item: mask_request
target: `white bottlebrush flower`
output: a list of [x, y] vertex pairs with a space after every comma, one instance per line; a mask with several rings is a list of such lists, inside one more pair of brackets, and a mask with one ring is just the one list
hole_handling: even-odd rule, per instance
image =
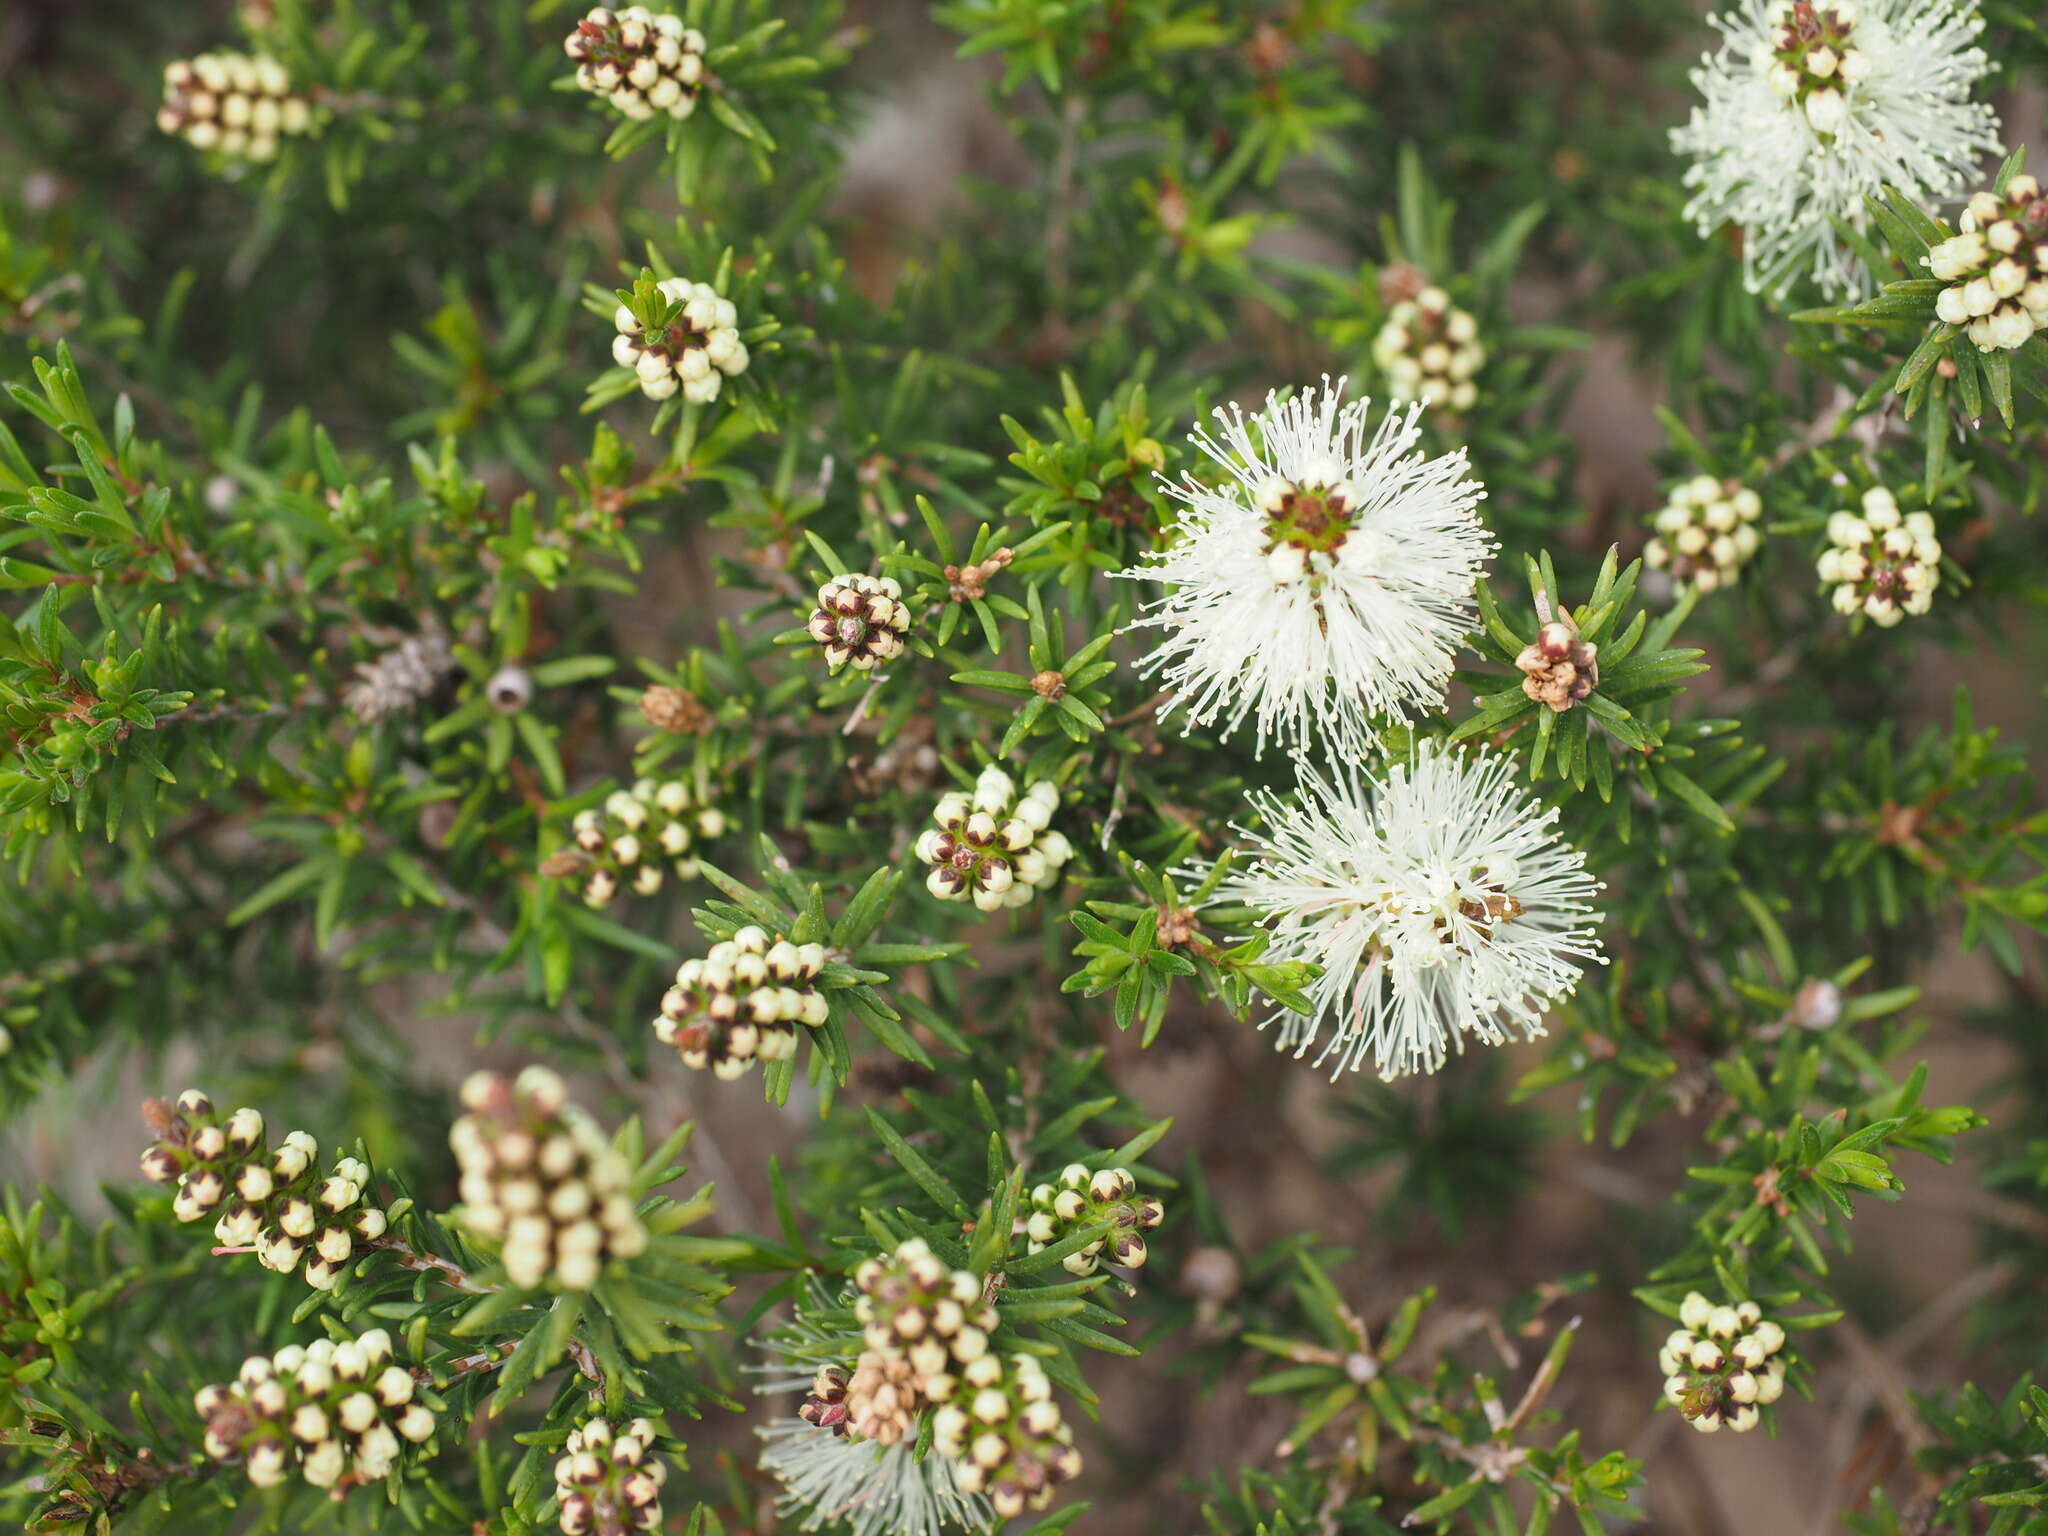
[[1188, 479], [1166, 489], [1186, 507], [1175, 544], [1121, 576], [1160, 581], [1172, 589], [1139, 622], [1164, 632], [1145, 669], [1159, 672], [1194, 726], [1219, 722], [1226, 734], [1253, 716], [1261, 751], [1269, 738], [1322, 741], [1331, 753], [1356, 757], [1373, 739], [1372, 717], [1440, 708], [1458, 644], [1472, 626], [1474, 584], [1495, 546], [1475, 512], [1484, 488], [1469, 476], [1463, 450], [1432, 458], [1419, 447], [1421, 404], [1389, 413], [1369, 431], [1369, 399], [1343, 403], [1344, 380], [1284, 401], [1275, 393], [1257, 415], [1218, 409], [1219, 436], [1198, 428], [1190, 438], [1224, 473], [1218, 487]]
[[939, 1536], [943, 1532], [980, 1532], [988, 1530], [992, 1516], [986, 1499], [959, 1491], [951, 1461], [934, 1453], [917, 1460], [909, 1443], [887, 1446], [840, 1436], [795, 1418], [775, 1421], [756, 1430], [765, 1444], [759, 1461], [785, 1488], [778, 1509], [795, 1518], [797, 1530], [815, 1531], [829, 1524], [842, 1525], [854, 1536]]
[[1603, 961], [1590, 901], [1601, 887], [1583, 871], [1584, 856], [1557, 836], [1555, 809], [1544, 811], [1515, 781], [1512, 755], [1424, 746], [1378, 779], [1305, 775], [1297, 799], [1251, 796], [1265, 823], [1214, 893], [1216, 903], [1251, 907], [1273, 938], [1267, 959], [1320, 966], [1307, 1016], [1279, 1011], [1279, 1047], [1303, 1056], [1323, 1037], [1316, 1063], [1334, 1062], [1333, 1077], [1371, 1060], [1383, 1078], [1436, 1070], [1468, 1034], [1490, 1045], [1541, 1034], [1544, 1011], [1576, 988], [1580, 961]]
[[1804, 275], [1830, 294], [1861, 292], [1868, 275], [1836, 236], [1829, 221], [1839, 218], [1860, 229], [1868, 222], [1863, 200], [1888, 184], [1919, 204], [1957, 195], [1982, 155], [2000, 152], [1997, 113], [1969, 95], [1991, 63], [1974, 41], [1983, 24], [1972, 0], [1738, 0], [1711, 21], [1724, 40], [1691, 74], [1704, 100], [1672, 135], [1674, 151], [1694, 158], [1684, 182], [1694, 193], [1685, 211], [1705, 235], [1726, 222], [1741, 226], [1746, 282], [1751, 291], [1780, 295]]

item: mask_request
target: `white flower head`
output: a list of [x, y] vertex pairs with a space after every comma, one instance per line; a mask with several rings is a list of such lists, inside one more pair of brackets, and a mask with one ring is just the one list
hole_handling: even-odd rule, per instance
[[[965, 1493], [956, 1484], [952, 1462], [934, 1453], [916, 1460], [913, 1441], [885, 1447], [872, 1440], [859, 1440], [792, 1417], [775, 1419], [755, 1429], [765, 1444], [759, 1462], [785, 1489], [778, 1508], [803, 1532], [841, 1524], [854, 1536], [940, 1536], [947, 1532], [983, 1533], [994, 1523], [988, 1499]], [[786, 1323], [754, 1341], [766, 1357], [743, 1367], [757, 1378], [754, 1391], [765, 1396], [806, 1393], [813, 1385], [820, 1365], [846, 1362], [860, 1341], [832, 1318], [852, 1303], [853, 1290], [830, 1290], [813, 1275]]]
[[1751, 291], [1782, 295], [1801, 276], [1810, 276], [1827, 294], [1856, 293], [1867, 287], [1867, 272], [1833, 232], [1831, 218], [1861, 229], [1868, 223], [1863, 200], [1889, 183], [1917, 204], [1957, 195], [1982, 154], [2001, 152], [1994, 108], [1970, 98], [1971, 87], [1991, 66], [1975, 39], [1983, 24], [1971, 0], [1739, 0], [1711, 20], [1724, 40], [1691, 74], [1704, 100], [1672, 135], [1674, 152], [1694, 157], [1684, 182], [1694, 193], [1684, 212], [1706, 235], [1725, 222], [1741, 226], [1746, 284]]
[[1369, 430], [1369, 399], [1343, 403], [1344, 380], [1284, 400], [1272, 393], [1259, 414], [1218, 408], [1218, 437], [1198, 427], [1190, 439], [1225, 472], [1219, 487], [1186, 479], [1165, 489], [1185, 506], [1177, 542], [1121, 576], [1165, 582], [1172, 590], [1137, 622], [1164, 631], [1144, 669], [1160, 672], [1193, 726], [1219, 722], [1227, 734], [1253, 716], [1261, 752], [1269, 738], [1320, 740], [1331, 753], [1356, 757], [1374, 738], [1373, 717], [1438, 709], [1453, 669], [1453, 653], [1473, 622], [1472, 596], [1477, 579], [1495, 546], [1476, 513], [1484, 488], [1469, 476], [1464, 451], [1430, 458], [1419, 445], [1421, 403], [1389, 412]]
[[798, 1419], [782, 1419], [756, 1430], [765, 1443], [759, 1461], [785, 1488], [778, 1508], [795, 1519], [797, 1530], [813, 1531], [830, 1524], [842, 1524], [854, 1536], [941, 1536], [942, 1532], [984, 1532], [993, 1519], [987, 1499], [963, 1493], [956, 1484], [952, 1462], [933, 1452], [919, 1461], [908, 1443], [890, 1446], [842, 1437]]
[[1544, 1011], [1576, 988], [1580, 961], [1603, 961], [1590, 902], [1601, 886], [1583, 871], [1584, 856], [1557, 836], [1555, 808], [1545, 811], [1515, 781], [1513, 755], [1424, 745], [1379, 778], [1304, 776], [1298, 799], [1251, 796], [1265, 823], [1215, 890], [1216, 903], [1254, 908], [1273, 941], [1266, 958], [1320, 966], [1309, 1015], [1279, 1012], [1279, 1047], [1304, 1057], [1330, 1027], [1315, 1063], [1333, 1062], [1333, 1076], [1359, 1068], [1369, 1056], [1382, 1078], [1436, 1070], [1468, 1034], [1490, 1045], [1541, 1034]]

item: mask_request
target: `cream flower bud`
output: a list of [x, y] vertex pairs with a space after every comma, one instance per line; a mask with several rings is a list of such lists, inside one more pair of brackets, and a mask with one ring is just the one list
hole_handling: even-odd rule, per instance
[[1840, 92], [1831, 88], [1814, 91], [1806, 100], [1804, 110], [1808, 123], [1817, 134], [1832, 135], [1839, 132], [1847, 120], [1847, 105]]

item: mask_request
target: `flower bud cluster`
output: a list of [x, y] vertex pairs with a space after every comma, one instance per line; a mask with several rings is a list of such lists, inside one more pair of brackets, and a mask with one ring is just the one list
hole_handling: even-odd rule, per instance
[[[859, 1366], [907, 1363], [909, 1373], [893, 1373], [895, 1379], [906, 1380], [921, 1399], [942, 1403], [954, 1394], [958, 1372], [987, 1355], [990, 1336], [997, 1324], [995, 1310], [984, 1302], [981, 1281], [969, 1271], [952, 1269], [937, 1258], [922, 1239], [908, 1239], [887, 1256], [868, 1259], [855, 1272], [856, 1318], [863, 1327], [865, 1348]], [[858, 1367], [849, 1389], [849, 1428], [857, 1435], [881, 1439], [862, 1426]]]
[[414, 1399], [415, 1380], [409, 1371], [393, 1363], [391, 1340], [384, 1330], [373, 1329], [348, 1342], [325, 1339], [245, 1360], [234, 1383], [208, 1385], [195, 1394], [194, 1404], [205, 1424], [204, 1449], [216, 1461], [242, 1460], [253, 1485], [268, 1488], [283, 1482], [295, 1465], [306, 1482], [325, 1489], [383, 1479], [397, 1461], [402, 1441], [423, 1442], [435, 1432], [435, 1413]]
[[1106, 1221], [1115, 1223], [1110, 1232], [1064, 1258], [1064, 1268], [1079, 1277], [1095, 1273], [1106, 1247], [1109, 1264], [1132, 1269], [1144, 1266], [1148, 1255], [1143, 1233], [1157, 1228], [1163, 1220], [1163, 1206], [1157, 1198], [1138, 1195], [1135, 1177], [1126, 1169], [1110, 1168], [1092, 1172], [1077, 1162], [1062, 1170], [1057, 1184], [1040, 1184], [1030, 1192], [1032, 1211], [1025, 1223], [1030, 1252], [1035, 1253], [1064, 1239], [1078, 1229], [1097, 1226]]
[[903, 654], [912, 616], [902, 601], [901, 586], [893, 578], [846, 574], [827, 581], [818, 591], [818, 605], [807, 621], [808, 634], [822, 647], [829, 667], [835, 673], [848, 665], [866, 672]]
[[1867, 55], [1854, 44], [1853, 33], [1860, 14], [1854, 0], [1833, 0], [1832, 4], [1805, 0], [1780, 0], [1767, 44], [1758, 49], [1755, 62], [1781, 101], [1796, 104], [1815, 133], [1830, 140], [1847, 121], [1851, 88], [1869, 76], [1871, 65]]
[[1961, 233], [1932, 247], [1925, 260], [1933, 277], [1949, 284], [1936, 298], [1936, 316], [1948, 324], [1963, 327], [1980, 351], [2019, 348], [2039, 330], [2048, 329], [2048, 200], [2034, 176], [2018, 175], [2011, 178], [2003, 195], [1982, 191], [1973, 196], [1959, 221]]
[[629, 1167], [581, 1110], [569, 1103], [562, 1079], [545, 1068], [529, 1067], [513, 1082], [491, 1072], [476, 1072], [462, 1086], [465, 1114], [451, 1127], [450, 1142], [460, 1167], [460, 1220], [472, 1233], [501, 1243], [501, 1257], [512, 1284], [530, 1290], [550, 1276], [565, 1290], [587, 1290], [597, 1282], [606, 1258], [629, 1258], [643, 1251], [648, 1240], [631, 1197]]
[[952, 1398], [961, 1372], [987, 1356], [996, 1313], [982, 1301], [982, 1283], [970, 1272], [948, 1269], [921, 1239], [910, 1239], [888, 1255], [866, 1261], [856, 1272], [856, 1316], [863, 1328], [864, 1346], [851, 1373], [836, 1364], [820, 1368], [797, 1416], [840, 1437], [894, 1446], [915, 1438], [917, 1420], [930, 1404]]
[[312, 109], [306, 97], [293, 93], [286, 69], [274, 59], [262, 55], [250, 56], [231, 51], [216, 51], [169, 63], [164, 70], [164, 99], [155, 118], [160, 131], [184, 138], [198, 149], [218, 152], [232, 158], [261, 162], [275, 158], [281, 136], [306, 134], [312, 124]]
[[1393, 305], [1373, 342], [1372, 360], [1387, 380], [1391, 400], [1404, 403], [1417, 400], [1458, 413], [1468, 412], [1477, 402], [1477, 389], [1473, 377], [1486, 360], [1486, 349], [1477, 339], [1477, 322], [1471, 314], [1454, 306], [1445, 290], [1432, 285]]
[[942, 1404], [933, 1414], [933, 1449], [954, 1461], [957, 1486], [967, 1494], [986, 1494], [999, 1518], [1009, 1519], [1027, 1508], [1042, 1509], [1050, 1503], [1060, 1485], [1077, 1477], [1082, 1459], [1072, 1443], [1072, 1431], [1051, 1395], [1051, 1382], [1034, 1356], [984, 1354], [964, 1369], [957, 1401]]
[[919, 860], [934, 866], [926, 881], [929, 892], [943, 900], [972, 900], [982, 912], [1025, 905], [1036, 891], [1058, 884], [1060, 870], [1074, 852], [1064, 835], [1047, 827], [1058, 804], [1058, 790], [1048, 781], [1034, 782], [1019, 799], [1011, 776], [992, 765], [982, 772], [971, 795], [956, 790], [941, 797], [934, 811], [935, 828], [921, 833], [914, 847]]
[[1567, 621], [1553, 620], [1540, 626], [1535, 640], [1518, 654], [1515, 666], [1525, 674], [1523, 690], [1528, 698], [1560, 713], [1586, 698], [1598, 684], [1597, 645], [1580, 639], [1576, 627]]
[[1666, 1377], [1665, 1396], [1699, 1432], [1712, 1433], [1724, 1427], [1743, 1433], [1759, 1423], [1759, 1407], [1777, 1401], [1785, 1386], [1784, 1329], [1765, 1318], [1753, 1300], [1715, 1307], [1701, 1292], [1691, 1292], [1683, 1300], [1680, 1316], [1683, 1327], [1669, 1335], [1660, 1351], [1659, 1364]]
[[1940, 579], [1942, 550], [1931, 515], [1923, 511], [1902, 515], [1891, 492], [1878, 486], [1863, 495], [1861, 517], [1846, 511], [1834, 512], [1827, 524], [1829, 546], [1818, 558], [1817, 571], [1822, 582], [1832, 586], [1832, 606], [1845, 616], [1863, 613], [1881, 627], [1895, 626], [1907, 615], [1927, 614]]
[[628, 1532], [660, 1529], [662, 1518], [660, 1496], [668, 1469], [652, 1452], [658, 1428], [650, 1419], [635, 1419], [620, 1428], [600, 1417], [583, 1423], [570, 1435], [554, 1467], [555, 1493], [560, 1506], [559, 1525], [565, 1536], [625, 1536]]
[[798, 1023], [814, 1029], [826, 1024], [827, 1001], [814, 984], [826, 961], [825, 947], [815, 943], [796, 945], [757, 926], [748, 926], [711, 948], [704, 958], [686, 961], [676, 970], [675, 983], [664, 995], [653, 1027], [660, 1040], [677, 1048], [685, 1064], [694, 1070], [710, 1069], [722, 1081], [742, 1076], [757, 1058], [766, 1061], [786, 1060], [796, 1052]]
[[576, 855], [558, 855], [543, 866], [544, 874], [567, 874], [588, 871], [583, 888], [584, 902], [594, 908], [607, 907], [625, 884], [637, 895], [654, 895], [664, 886], [663, 858], [679, 879], [694, 879], [700, 867], [692, 852], [699, 840], [722, 836], [727, 824], [724, 813], [685, 781], [641, 779], [628, 791], [613, 792], [601, 806], [579, 811], [571, 825]]
[[1707, 592], [1732, 584], [1760, 546], [1761, 537], [1756, 525], [1763, 508], [1757, 493], [1734, 480], [1701, 475], [1675, 486], [1653, 520], [1657, 535], [1644, 547], [1643, 562], [1653, 569], [1668, 568], [1675, 579]]
[[637, 376], [643, 393], [652, 400], [667, 400], [680, 390], [687, 401], [705, 404], [718, 398], [724, 377], [742, 374], [749, 365], [749, 351], [738, 335], [736, 307], [708, 285], [678, 277], [662, 281], [657, 287], [664, 298], [683, 307], [659, 332], [649, 334], [626, 304], [615, 309], [614, 361]]
[[141, 1155], [141, 1172], [153, 1182], [177, 1185], [172, 1207], [177, 1220], [190, 1223], [218, 1210], [213, 1234], [222, 1247], [254, 1250], [263, 1267], [289, 1275], [305, 1260], [303, 1278], [315, 1290], [333, 1289], [358, 1242], [382, 1238], [388, 1225], [385, 1213], [363, 1201], [370, 1171], [358, 1158], [342, 1157], [325, 1176], [317, 1171], [318, 1143], [305, 1131], [290, 1131], [274, 1150], [267, 1147], [264, 1117], [247, 1106], [222, 1119], [205, 1093], [188, 1088], [171, 1107], [155, 1100], [145, 1109], [159, 1138]]
[[631, 120], [646, 121], [663, 114], [678, 120], [690, 117], [705, 81], [705, 37], [676, 14], [653, 14], [643, 6], [633, 5], [613, 11], [600, 6], [589, 11], [563, 43], [565, 54], [577, 64], [577, 85], [603, 98]]

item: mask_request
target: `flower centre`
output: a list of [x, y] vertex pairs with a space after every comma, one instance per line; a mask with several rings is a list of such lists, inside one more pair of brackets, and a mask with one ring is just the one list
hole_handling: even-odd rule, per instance
[[1305, 477], [1300, 483], [1276, 475], [1261, 488], [1256, 503], [1265, 516], [1265, 549], [1275, 577], [1283, 586], [1327, 571], [1354, 532], [1359, 499], [1355, 488], [1332, 473]]
[[1475, 926], [1479, 940], [1489, 939], [1496, 928], [1521, 916], [1526, 908], [1508, 889], [1518, 874], [1511, 861], [1502, 860], [1497, 867], [1477, 866], [1461, 878], [1447, 871], [1437, 884], [1428, 907], [1438, 944], [1464, 954]]
[[1792, 0], [1779, 8], [1766, 48], [1759, 50], [1756, 61], [1781, 98], [1799, 105], [1815, 131], [1830, 138], [1846, 121], [1846, 91], [1868, 74], [1868, 57], [1853, 45], [1852, 35], [1858, 12], [1851, 0], [1838, 0], [1834, 5], [1817, 5], [1811, 0]]

